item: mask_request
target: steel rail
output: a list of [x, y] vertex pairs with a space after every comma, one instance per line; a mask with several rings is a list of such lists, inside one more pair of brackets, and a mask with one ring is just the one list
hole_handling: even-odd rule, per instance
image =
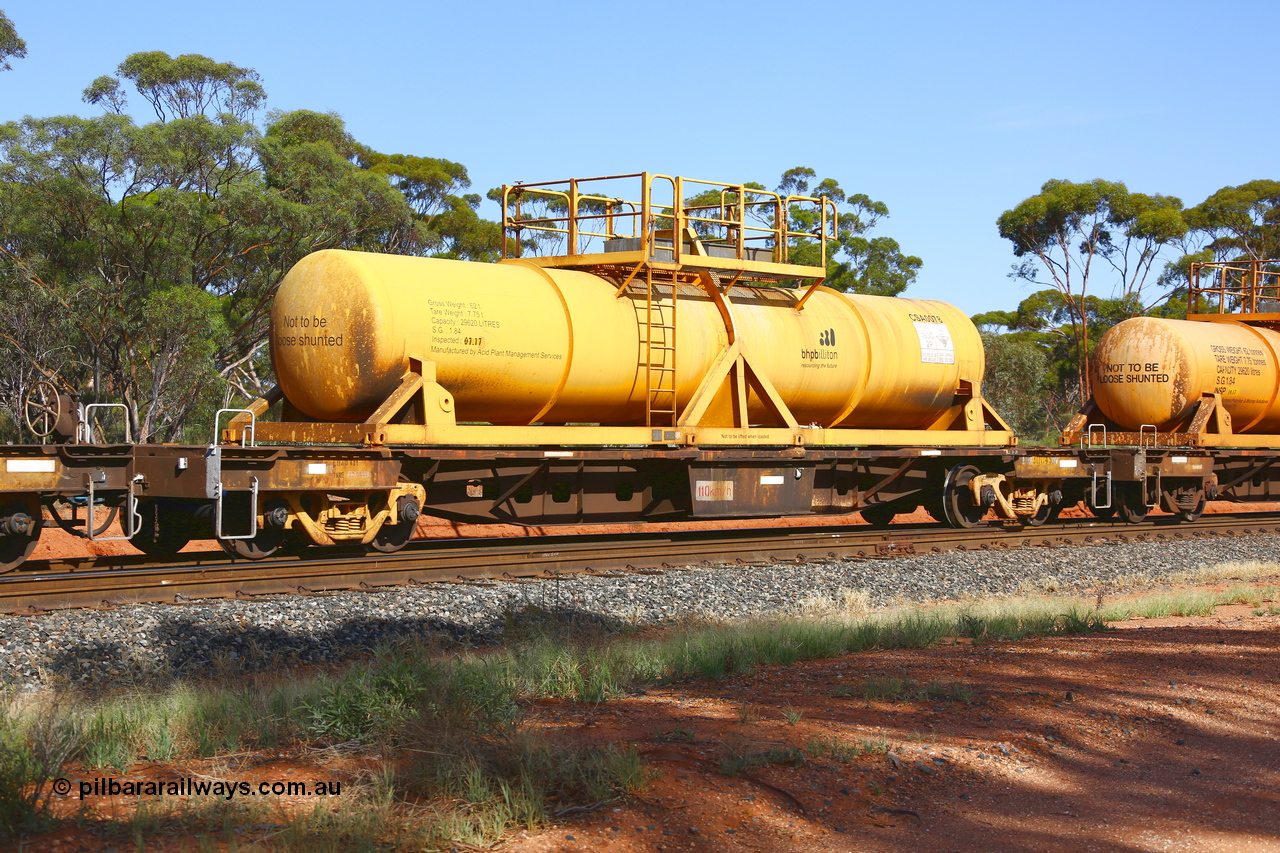
[[907, 525], [723, 530], [633, 534], [542, 536], [532, 539], [440, 540], [416, 543], [396, 554], [311, 549], [325, 558], [297, 557], [250, 562], [212, 553], [191, 554], [159, 564], [142, 557], [36, 561], [22, 571], [0, 578], [0, 612], [17, 613], [54, 609], [110, 606], [138, 602], [181, 602], [189, 599], [313, 592], [439, 582], [491, 582], [548, 579], [564, 574], [658, 573], [690, 566], [741, 565], [832, 559], [880, 558], [955, 550], [982, 550], [1190, 539], [1280, 532], [1280, 516], [1267, 513], [1221, 515], [1182, 525], [1163, 517], [1136, 525], [1081, 519], [1039, 527], [993, 526], [959, 530], [928, 525]]

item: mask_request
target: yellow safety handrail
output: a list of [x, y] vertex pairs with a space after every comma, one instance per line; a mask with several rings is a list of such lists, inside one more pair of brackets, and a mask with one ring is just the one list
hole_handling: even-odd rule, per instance
[[[676, 264], [696, 244], [702, 247], [718, 247], [718, 258], [730, 253], [736, 261], [762, 261], [760, 253], [767, 250], [767, 263], [789, 264], [794, 249], [803, 242], [817, 243], [820, 267], [825, 268], [829, 244], [838, 238], [838, 214], [834, 202], [824, 197], [790, 196], [742, 185], [645, 172], [503, 186], [502, 195], [504, 236], [502, 253], [505, 258], [511, 248], [516, 256], [524, 254], [526, 235], [555, 235], [564, 241], [565, 257], [640, 250], [648, 258], [657, 246], [669, 251]], [[811, 232], [793, 229], [793, 214], [806, 211], [815, 218], [816, 226]], [[631, 192], [613, 192], [616, 186], [639, 184], [638, 200]], [[610, 242], [628, 240], [623, 250]], [[815, 277], [801, 270], [797, 277]], [[593, 248], [598, 240], [604, 243], [600, 249]], [[664, 232], [670, 230], [670, 247]]]
[[1191, 263], [1188, 302], [1188, 314], [1280, 314], [1280, 259], [1260, 259], [1225, 262], [1195, 262]]

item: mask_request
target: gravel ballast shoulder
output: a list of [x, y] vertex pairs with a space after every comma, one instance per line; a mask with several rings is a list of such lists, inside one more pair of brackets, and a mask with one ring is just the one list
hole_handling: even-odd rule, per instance
[[478, 646], [497, 643], [522, 614], [555, 612], [598, 623], [602, 630], [693, 621], [724, 621], [795, 613], [827, 598], [835, 602], [854, 596], [873, 608], [899, 602], [934, 602], [1035, 592], [1115, 593], [1141, 579], [1146, 585], [1227, 561], [1280, 562], [1280, 536], [1258, 535], [1223, 539], [1144, 543], [1111, 543], [1071, 547], [959, 552], [883, 559], [678, 569], [658, 575], [630, 574], [620, 577], [567, 576], [555, 581], [474, 585], [448, 583], [306, 596], [275, 596], [252, 600], [214, 599], [171, 605], [136, 605], [101, 611], [58, 611], [32, 616], [0, 616], [0, 683], [27, 689], [55, 683], [100, 686], [160, 678], [211, 675], [230, 670], [264, 670], [296, 664], [324, 664], [367, 653], [382, 644], [406, 638], [433, 639], [445, 645]]

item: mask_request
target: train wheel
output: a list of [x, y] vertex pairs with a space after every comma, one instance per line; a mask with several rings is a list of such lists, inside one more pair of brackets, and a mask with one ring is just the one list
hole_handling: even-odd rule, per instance
[[220, 545], [230, 556], [248, 560], [261, 560], [275, 555], [283, 549], [285, 553], [291, 553], [300, 540], [284, 527], [288, 517], [288, 505], [283, 499], [273, 498], [263, 502], [262, 511], [265, 526], [257, 528], [255, 537], [248, 539], [218, 539]]
[[1057, 519], [1062, 509], [1062, 505], [1056, 505], [1046, 502], [1034, 516], [1023, 518], [1022, 520], [1025, 525], [1033, 527], [1038, 527]]
[[[60, 498], [54, 498], [48, 500], [45, 504], [56, 524], [67, 533], [78, 538], [90, 538], [82, 525], [87, 525], [87, 520], [78, 521], [74, 519], [76, 511], [72, 505]], [[100, 521], [100, 525], [93, 530], [93, 537], [103, 536], [119, 515], [120, 507], [113, 506], [106, 509], [104, 514], [95, 513], [95, 521]], [[67, 511], [70, 517], [64, 518], [62, 511]]]
[[0, 575], [18, 568], [29, 557], [37, 545], [43, 524], [43, 516], [38, 498], [30, 498], [16, 498], [5, 503], [0, 509]]
[[1193, 522], [1199, 519], [1204, 512], [1206, 505], [1206, 499], [1202, 496], [1196, 506], [1190, 509], [1184, 509], [1177, 511], [1176, 516], [1182, 521]]
[[280, 550], [284, 543], [286, 530], [259, 529], [256, 536], [251, 539], [219, 539], [219, 545], [231, 556], [249, 560], [259, 560], [268, 558]]
[[972, 528], [978, 526], [986, 515], [987, 507], [974, 501], [971, 489], [969, 485], [973, 478], [981, 473], [974, 465], [957, 465], [948, 473], [943, 492], [943, 508], [947, 523], [956, 528]]
[[1146, 504], [1143, 486], [1139, 483], [1120, 483], [1115, 486], [1113, 497], [1119, 519], [1126, 523], [1135, 524], [1144, 521], [1150, 509]]
[[370, 543], [370, 547], [378, 552], [391, 553], [401, 550], [411, 540], [417, 522], [409, 521], [394, 525], [384, 524]]
[[[1200, 518], [1206, 508], [1206, 496], [1203, 491], [1192, 488], [1183, 488], [1172, 494], [1165, 492], [1162, 496], [1161, 504], [1163, 509], [1172, 514], [1179, 521], [1192, 522]], [[1197, 501], [1193, 506], [1192, 500]]]
[[411, 496], [401, 496], [397, 506], [397, 515], [403, 520], [396, 525], [383, 524], [369, 545], [372, 549], [385, 553], [391, 553], [401, 550], [412, 538], [420, 512], [418, 504]]
[[920, 508], [924, 509], [929, 516], [937, 522], [947, 524], [946, 514], [944, 506], [943, 494], [941, 489], [931, 489], [921, 493], [921, 497]]
[[133, 546], [146, 555], [157, 557], [170, 557], [177, 554], [192, 538], [190, 527], [180, 511], [168, 503], [148, 498], [140, 498], [137, 503], [137, 511], [141, 518], [141, 526], [130, 541]]

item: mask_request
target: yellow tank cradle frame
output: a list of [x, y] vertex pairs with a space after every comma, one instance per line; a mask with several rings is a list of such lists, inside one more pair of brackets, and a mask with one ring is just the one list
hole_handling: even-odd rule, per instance
[[[457, 423], [451, 392], [436, 381], [436, 365], [428, 358], [411, 356], [399, 387], [362, 423], [313, 422], [284, 402], [283, 422], [257, 421], [250, 437], [248, 413], [236, 417], [223, 434], [226, 441], [408, 446], [634, 446], [775, 447], [868, 446], [1013, 447], [1017, 436], [979, 394], [981, 376], [960, 381], [951, 404], [924, 428], [903, 429], [800, 425], [764, 372], [753, 364], [740, 340], [726, 295], [735, 284], [803, 291], [789, 310], [799, 312], [823, 285], [829, 244], [839, 234], [836, 206], [826, 197], [786, 196], [752, 187], [644, 173], [502, 187], [503, 264], [588, 272], [615, 285], [615, 297], [634, 299], [641, 336], [638, 368], [644, 374], [644, 425], [497, 425]], [[713, 303], [723, 324], [725, 344], [688, 399], [679, 399], [676, 387], [676, 314], [681, 288], [699, 289]], [[761, 426], [748, 423], [748, 396], [754, 393], [778, 426]], [[275, 390], [248, 407], [259, 419], [282, 395]], [[795, 222], [805, 222], [810, 230], [794, 230]]]

